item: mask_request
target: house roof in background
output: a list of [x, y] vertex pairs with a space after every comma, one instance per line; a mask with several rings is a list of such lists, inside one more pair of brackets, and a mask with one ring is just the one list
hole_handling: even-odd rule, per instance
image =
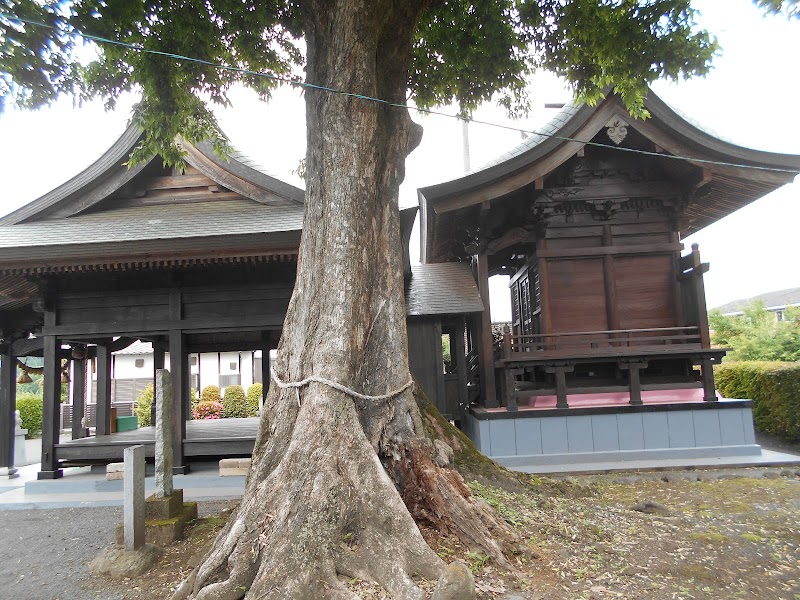
[[733, 301], [714, 308], [714, 310], [718, 310], [724, 314], [739, 312], [754, 302], [760, 300], [763, 304], [765, 308], [779, 308], [791, 305], [800, 305], [800, 287], [768, 292], [748, 298]]
[[416, 316], [446, 314], [461, 314], [481, 312], [484, 308], [475, 279], [469, 266], [465, 263], [436, 263], [436, 264], [411, 265], [412, 274], [410, 282], [406, 285], [406, 307], [408, 316]]
[[153, 346], [151, 342], [137, 340], [127, 347], [112, 354], [117, 355], [148, 355], [153, 354]]

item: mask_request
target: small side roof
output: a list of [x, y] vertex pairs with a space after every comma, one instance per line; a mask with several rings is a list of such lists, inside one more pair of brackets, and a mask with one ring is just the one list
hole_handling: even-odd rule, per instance
[[411, 265], [412, 276], [406, 287], [406, 307], [408, 316], [417, 316], [447, 314], [464, 314], [482, 312], [484, 308], [476, 282], [469, 266], [465, 263], [439, 263], [435, 264]]

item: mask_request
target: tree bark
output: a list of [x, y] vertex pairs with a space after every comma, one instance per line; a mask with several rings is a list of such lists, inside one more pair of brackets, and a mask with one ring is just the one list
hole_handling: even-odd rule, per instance
[[[485, 504], [475, 500], [447, 458], [448, 450], [427, 438], [412, 388], [387, 400], [361, 400], [317, 382], [301, 388], [282, 390], [274, 384], [266, 400], [243, 500], [205, 559], [176, 592], [175, 598], [215, 599], [264, 598], [308, 600], [355, 598], [340, 579], [357, 577], [378, 583], [397, 600], [424, 598], [413, 577], [438, 578], [445, 566], [424, 540], [414, 519], [422, 519], [505, 562], [503, 545], [511, 535]], [[421, 128], [412, 122], [407, 110], [348, 96], [308, 88], [306, 95], [308, 144], [304, 231], [299, 252], [297, 277], [278, 350], [276, 373], [282, 381], [296, 382], [314, 374], [371, 396], [401, 388], [409, 379], [398, 198], [406, 157], [421, 140]], [[404, 104], [412, 36], [419, 13], [427, 3], [386, 0], [310, 0], [303, 4], [306, 28], [308, 83]]]

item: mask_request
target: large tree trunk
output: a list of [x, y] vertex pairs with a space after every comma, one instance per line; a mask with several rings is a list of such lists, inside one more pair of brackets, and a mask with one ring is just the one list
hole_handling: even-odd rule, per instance
[[[243, 500], [206, 558], [177, 591], [176, 598], [233, 599], [244, 597], [286, 599], [354, 598], [339, 577], [375, 580], [398, 600], [424, 598], [412, 577], [438, 578], [445, 566], [424, 540], [413, 518], [422, 519], [503, 561], [503, 542], [510, 535], [485, 504], [472, 499], [459, 474], [440, 457], [447, 453], [427, 438], [411, 387], [387, 400], [360, 400], [320, 383], [283, 391], [273, 382], [266, 402]], [[314, 374], [368, 395], [379, 395], [401, 388], [409, 381], [398, 202], [406, 155], [420, 142], [421, 128], [412, 122], [406, 110], [320, 90], [306, 90], [308, 140], [305, 221], [296, 282], [279, 347], [276, 373], [283, 382], [296, 382]], [[305, 6], [308, 83], [404, 103], [413, 27], [425, 3], [387, 0], [311, 0]]]

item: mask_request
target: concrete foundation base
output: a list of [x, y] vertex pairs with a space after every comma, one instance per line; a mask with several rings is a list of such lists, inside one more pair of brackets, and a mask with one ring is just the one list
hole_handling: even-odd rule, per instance
[[713, 402], [571, 409], [503, 411], [472, 410], [466, 420], [466, 432], [481, 452], [510, 468], [517, 466], [578, 464], [638, 460], [666, 460], [680, 458], [705, 458], [758, 455], [762, 451], [755, 441], [750, 401], [729, 400], [720, 402]]

